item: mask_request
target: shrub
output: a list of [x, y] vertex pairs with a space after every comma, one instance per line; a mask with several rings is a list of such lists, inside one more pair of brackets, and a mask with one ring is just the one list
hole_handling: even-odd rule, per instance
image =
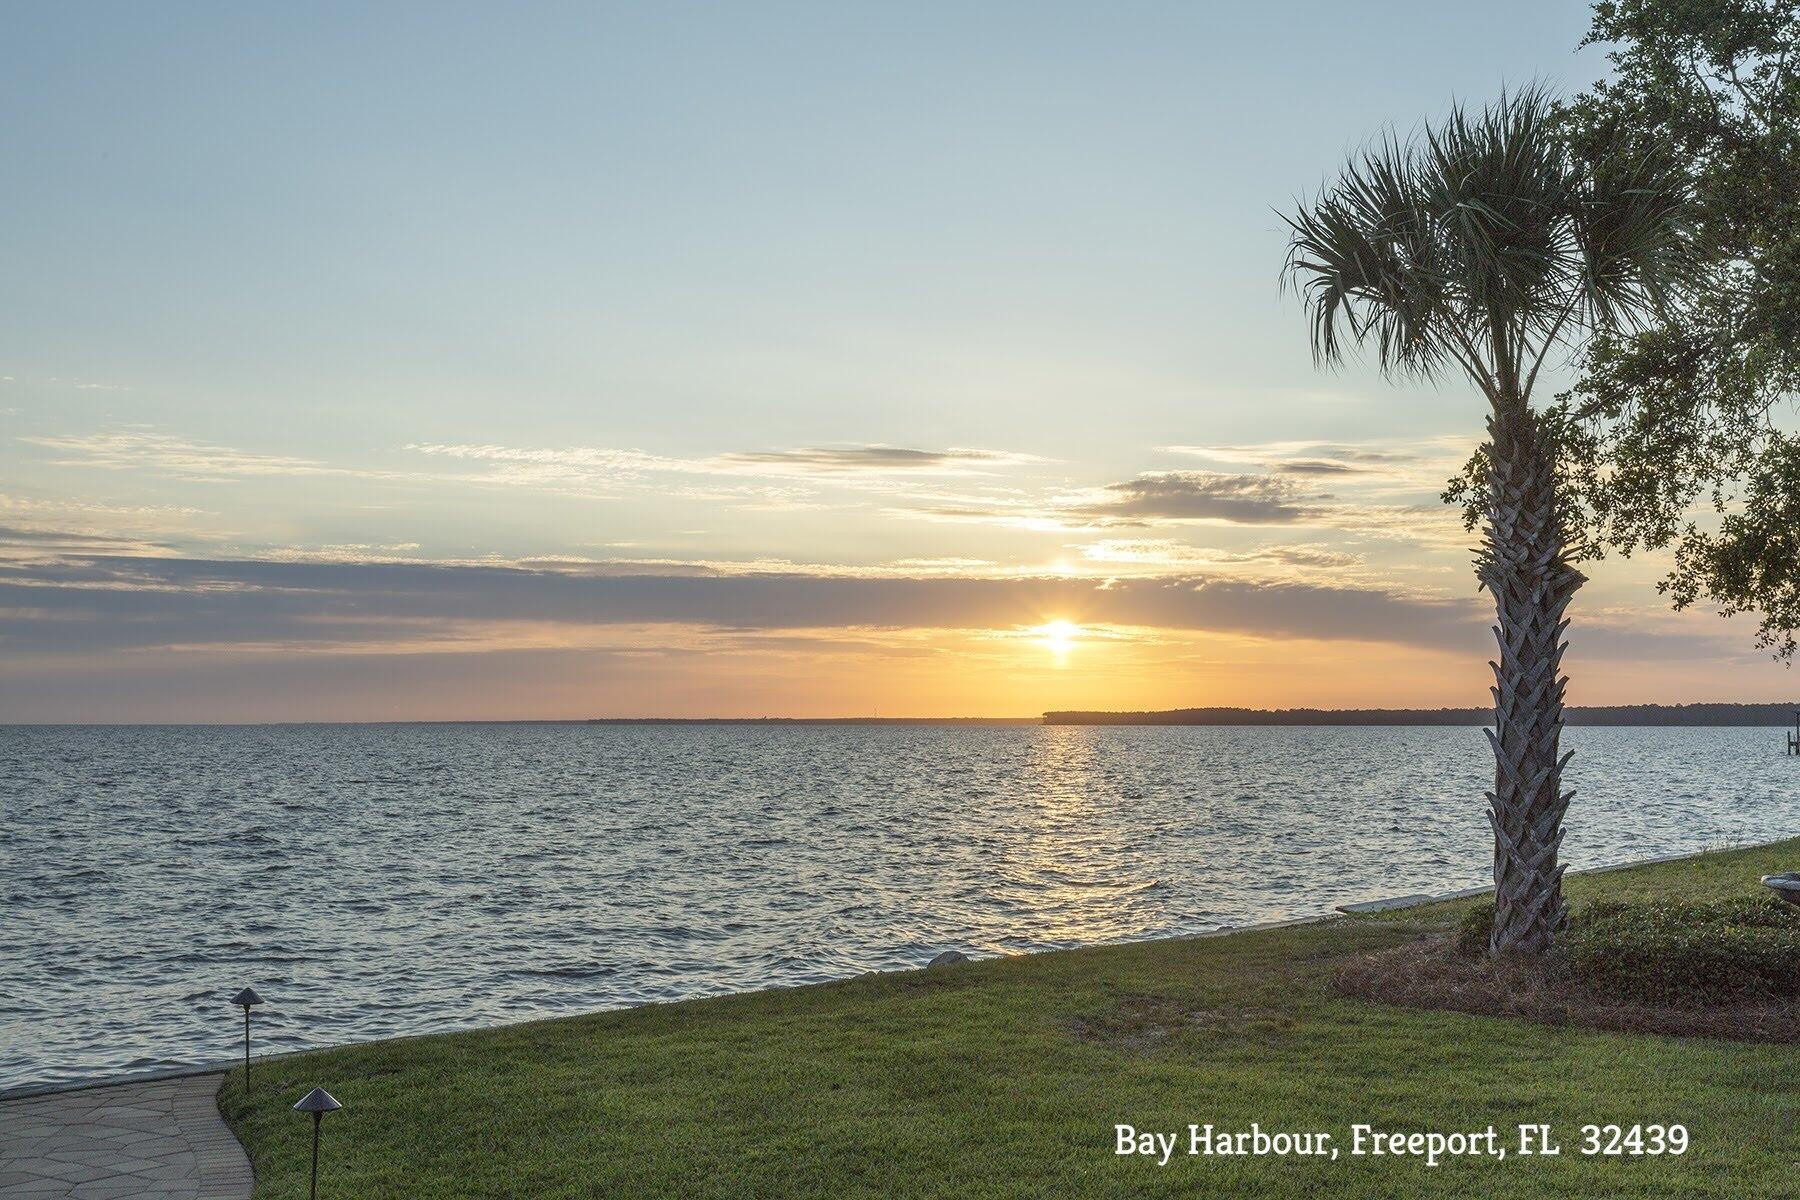
[[1477, 903], [1466, 912], [1458, 928], [1455, 943], [1457, 952], [1467, 957], [1479, 957], [1487, 953], [1496, 905], [1492, 901]]
[[[1605, 999], [1672, 1006], [1696, 1006], [1754, 1000], [1800, 998], [1800, 909], [1770, 897], [1750, 895], [1717, 901], [1594, 901], [1578, 907], [1545, 965], [1552, 972]], [[1472, 906], [1464, 915], [1453, 939], [1457, 953], [1476, 959], [1486, 955], [1495, 906], [1488, 902]]]
[[1556, 960], [1577, 983], [1608, 998], [1680, 1006], [1800, 996], [1800, 911], [1769, 897], [1745, 897], [1713, 902], [1595, 902], [1577, 911], [1558, 944]]

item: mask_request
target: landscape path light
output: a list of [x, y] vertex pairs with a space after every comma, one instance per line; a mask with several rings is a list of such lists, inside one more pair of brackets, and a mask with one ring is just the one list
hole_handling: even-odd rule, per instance
[[316, 1087], [293, 1106], [294, 1111], [311, 1114], [314, 1123], [313, 1129], [311, 1169], [310, 1198], [316, 1200], [321, 1121], [325, 1113], [342, 1109], [342, 1104], [321, 1087]]
[[233, 996], [231, 1002], [241, 1007], [244, 1014], [244, 1058], [245, 1090], [248, 1095], [250, 1083], [250, 1038], [251, 1008], [264, 1002], [259, 994], [252, 988], [246, 986]]

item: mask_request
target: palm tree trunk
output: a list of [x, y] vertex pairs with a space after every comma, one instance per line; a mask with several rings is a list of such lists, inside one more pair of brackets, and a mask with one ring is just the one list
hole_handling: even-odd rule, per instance
[[1478, 577], [1496, 601], [1499, 661], [1493, 663], [1495, 723], [1488, 735], [1496, 757], [1495, 787], [1486, 797], [1495, 840], [1495, 913], [1489, 952], [1539, 953], [1549, 948], [1566, 918], [1558, 859], [1562, 818], [1573, 793], [1561, 791], [1561, 772], [1569, 756], [1558, 757], [1566, 679], [1560, 673], [1566, 606], [1585, 579], [1565, 558], [1552, 457], [1532, 414], [1522, 406], [1489, 421], [1491, 463], [1485, 543], [1478, 560]]

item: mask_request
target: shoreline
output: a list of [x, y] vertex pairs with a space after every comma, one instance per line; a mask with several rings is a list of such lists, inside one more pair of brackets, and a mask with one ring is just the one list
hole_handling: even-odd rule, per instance
[[[1118, 945], [1150, 946], [1309, 926], [1473, 898], [1491, 893], [1492, 885], [1434, 893], [1416, 893], [1352, 902], [1310, 915], [1219, 927], [1207, 930], [1021, 954], [972, 957], [971, 962], [1003, 957], [1042, 957]], [[740, 997], [829, 986], [856, 978], [907, 974], [926, 969], [923, 963], [916, 967], [864, 973], [816, 983], [746, 989], [741, 991], [535, 1017], [519, 1021], [335, 1043], [252, 1057], [255, 1064], [279, 1061], [301, 1055], [386, 1045], [426, 1038], [482, 1031], [515, 1028], [563, 1020], [577, 1020], [603, 1013], [619, 1013], [735, 996]], [[66, 1084], [25, 1085], [0, 1090], [0, 1102], [83, 1091], [124, 1084], [148, 1083], [230, 1071], [242, 1063], [241, 1057], [216, 1060], [203, 1065], [178, 1065]], [[1692, 852], [1602, 865], [1566, 872], [1571, 877], [1585, 877], [1680, 862], [1722, 852], [1753, 850], [1791, 840], [1785, 837], [1763, 842], [1700, 849]]]

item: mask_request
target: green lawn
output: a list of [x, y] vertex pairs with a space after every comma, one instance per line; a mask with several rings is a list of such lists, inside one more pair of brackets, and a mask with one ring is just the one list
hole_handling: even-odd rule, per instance
[[[1382, 1008], [1333, 997], [1326, 985], [1335, 959], [1453, 922], [1456, 905], [1436, 907], [1280, 930], [1057, 953], [316, 1053], [261, 1065], [253, 1098], [235, 1077], [221, 1094], [221, 1106], [253, 1155], [260, 1197], [305, 1196], [310, 1123], [288, 1108], [307, 1088], [322, 1083], [347, 1106], [326, 1120], [321, 1197], [1004, 1197], [1786, 1196], [1800, 1186], [1800, 1056], [1793, 1047], [1571, 1031], [1516, 1021]], [[1114, 1123], [1182, 1135], [1189, 1123], [1246, 1128], [1255, 1120], [1266, 1129], [1329, 1131], [1344, 1149], [1339, 1161], [1176, 1156], [1167, 1164], [1115, 1155]], [[1348, 1142], [1355, 1121], [1394, 1131], [1499, 1128], [1509, 1144], [1519, 1123], [1550, 1122], [1565, 1148], [1562, 1157], [1455, 1160], [1431, 1169], [1418, 1159], [1351, 1157]], [[1800, 866], [1800, 839], [1570, 882], [1576, 901], [1607, 888], [1720, 895], [1754, 888], [1757, 874]], [[1686, 1156], [1633, 1160], [1579, 1156], [1580, 1125], [1682, 1122], [1692, 1137]]]

